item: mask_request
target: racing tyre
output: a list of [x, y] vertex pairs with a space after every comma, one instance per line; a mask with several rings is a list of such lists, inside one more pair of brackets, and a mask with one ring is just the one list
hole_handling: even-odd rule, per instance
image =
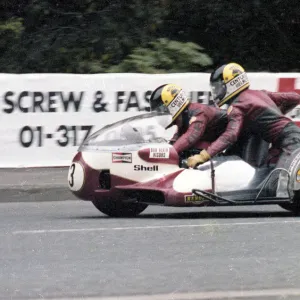
[[92, 200], [93, 205], [101, 212], [111, 217], [134, 217], [138, 215], [145, 210], [148, 206], [147, 204], [139, 203], [127, 203], [112, 201], [98, 201], [94, 200], [93, 202]]
[[285, 203], [279, 204], [280, 207], [293, 213], [294, 215], [299, 216], [300, 214], [300, 195], [299, 190], [297, 193], [296, 191], [294, 198], [293, 203]]

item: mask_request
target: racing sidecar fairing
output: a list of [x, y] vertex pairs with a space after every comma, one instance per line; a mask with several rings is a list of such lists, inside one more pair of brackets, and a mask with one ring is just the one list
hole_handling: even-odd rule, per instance
[[[169, 144], [167, 139], [173, 133], [164, 129], [170, 120], [170, 116], [162, 112], [151, 112], [132, 117], [106, 126], [93, 134], [83, 142], [73, 160], [68, 172], [68, 182], [70, 190], [80, 199], [90, 201], [102, 212], [110, 216], [134, 216], [139, 214], [149, 205], [182, 206], [250, 205], [269, 204], [278, 204], [291, 211], [298, 212], [298, 198], [300, 187], [300, 149], [293, 154], [290, 160], [286, 162], [284, 168], [277, 170], [274, 164], [264, 163], [261, 158], [265, 158], [269, 148], [267, 144], [252, 141], [252, 145], [257, 149], [250, 149], [256, 156], [250, 160], [248, 156], [242, 157], [224, 154], [217, 157], [195, 169], [191, 169], [184, 166], [185, 158], [201, 149], [196, 149], [183, 153], [177, 153], [173, 146]], [[287, 173], [288, 179], [285, 197], [277, 197], [276, 192], [279, 171]]]

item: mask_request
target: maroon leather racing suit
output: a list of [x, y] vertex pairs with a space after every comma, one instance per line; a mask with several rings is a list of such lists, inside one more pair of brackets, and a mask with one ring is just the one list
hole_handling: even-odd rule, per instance
[[179, 128], [170, 141], [178, 153], [191, 148], [201, 149], [205, 149], [215, 140], [223, 133], [227, 125], [228, 119], [226, 110], [221, 109], [216, 107], [198, 103], [190, 103], [185, 113], [183, 113], [183, 126]]
[[[300, 105], [300, 95], [299, 95], [295, 93], [285, 93], [271, 92], [264, 90], [263, 90], [275, 103], [283, 114], [287, 114], [289, 112], [297, 106]], [[291, 151], [295, 150], [298, 146], [297, 147], [297, 142], [290, 140], [294, 138], [294, 134], [290, 134], [285, 138], [287, 141], [289, 145], [286, 147]], [[274, 144], [272, 147], [269, 151], [269, 155], [270, 159], [275, 158], [275, 162], [277, 157], [281, 154], [281, 149], [277, 149]], [[289, 154], [285, 152], [284, 156]], [[285, 147], [283, 147], [284, 151]]]
[[277, 92], [271, 92], [264, 90], [263, 90], [275, 103], [279, 108], [282, 113], [285, 114], [289, 112], [293, 109], [298, 105], [300, 105], [300, 95], [294, 92], [287, 93]]
[[[235, 143], [239, 137], [243, 135], [245, 131], [258, 135], [265, 141], [272, 144], [272, 146], [282, 151], [277, 162], [276, 167], [281, 168], [288, 157], [292, 152], [300, 147], [300, 128], [281, 112], [286, 112], [290, 110], [300, 103], [300, 95], [296, 93], [273, 93], [265, 91], [253, 90], [248, 89], [244, 91], [231, 101], [230, 105], [227, 111], [229, 120], [226, 130], [219, 138], [208, 147], [207, 152], [213, 156]], [[280, 172], [277, 188], [276, 196], [281, 197], [288, 197], [287, 188], [288, 179], [286, 172]]]
[[289, 153], [300, 146], [300, 128], [293, 123], [290, 118], [286, 117], [282, 113], [290, 110], [300, 103], [300, 95], [294, 92], [288, 93], [273, 93], [265, 91], [253, 90], [248, 89], [237, 96], [230, 104], [231, 104], [227, 111], [229, 120], [227, 127], [224, 133], [208, 147], [207, 151], [211, 157], [221, 152], [236, 142], [238, 138], [243, 131], [248, 131], [251, 133], [260, 135], [262, 139], [272, 144], [277, 148]]

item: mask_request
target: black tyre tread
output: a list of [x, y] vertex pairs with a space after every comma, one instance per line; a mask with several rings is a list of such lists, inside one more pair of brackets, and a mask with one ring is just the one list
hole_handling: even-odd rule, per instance
[[137, 203], [125, 203], [113, 201], [98, 201], [94, 200], [93, 202], [92, 200], [93, 205], [101, 212], [111, 217], [134, 217], [138, 215], [145, 210], [148, 206], [147, 204]]
[[285, 203], [279, 204], [280, 207], [291, 212], [293, 212], [294, 215], [299, 216], [300, 214], [300, 191], [296, 191], [298, 192], [295, 192], [294, 199], [293, 203]]

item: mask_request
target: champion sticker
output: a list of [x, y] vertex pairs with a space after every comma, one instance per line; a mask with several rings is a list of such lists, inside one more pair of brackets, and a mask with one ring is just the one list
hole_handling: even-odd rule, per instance
[[132, 154], [130, 153], [112, 153], [112, 162], [115, 163], [132, 163]]
[[150, 151], [149, 158], [166, 159], [168, 159], [170, 154], [170, 148], [150, 148]]

